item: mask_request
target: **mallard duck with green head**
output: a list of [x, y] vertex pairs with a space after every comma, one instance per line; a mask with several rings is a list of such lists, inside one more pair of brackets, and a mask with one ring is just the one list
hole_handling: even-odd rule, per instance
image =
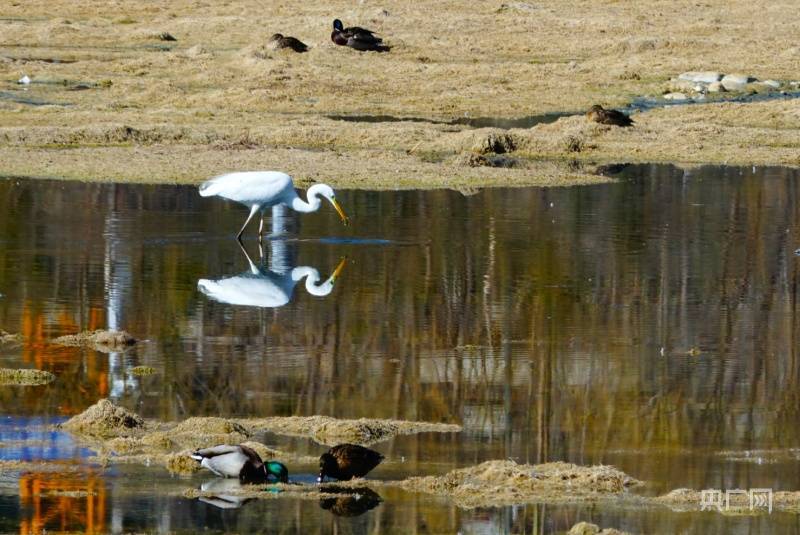
[[363, 446], [352, 444], [341, 444], [331, 448], [320, 457], [320, 470], [318, 482], [324, 482], [325, 476], [341, 480], [348, 480], [365, 475], [378, 465], [385, 457], [381, 454]]
[[218, 445], [213, 447], [198, 450], [191, 454], [192, 458], [200, 462], [201, 466], [222, 477], [238, 478], [243, 483], [253, 484], [266, 483], [273, 477], [278, 481], [284, 483], [288, 483], [288, 471], [285, 465], [276, 461], [268, 461], [264, 463], [258, 454], [252, 449], [243, 445]]

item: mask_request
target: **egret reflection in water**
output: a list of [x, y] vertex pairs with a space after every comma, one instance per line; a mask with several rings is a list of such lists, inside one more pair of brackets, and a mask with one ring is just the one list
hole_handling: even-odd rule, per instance
[[[249, 270], [234, 276], [217, 279], [199, 279], [197, 288], [211, 299], [228, 304], [272, 308], [284, 306], [291, 301], [295, 286], [305, 278], [305, 291], [314, 296], [323, 297], [331, 293], [335, 282], [347, 262], [343, 258], [328, 279], [321, 283], [321, 277], [318, 270], [309, 266], [277, 267], [285, 262], [273, 261], [269, 269], [263, 265], [255, 265], [245, 249], [241, 247], [249, 265]], [[278, 242], [273, 242], [276, 248], [286, 246]]]

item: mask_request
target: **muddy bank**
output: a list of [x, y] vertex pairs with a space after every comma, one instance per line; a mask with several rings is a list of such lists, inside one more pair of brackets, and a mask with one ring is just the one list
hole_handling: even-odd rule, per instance
[[28, 386], [48, 384], [56, 379], [55, 375], [47, 371], [32, 369], [14, 369], [0, 368], [0, 385], [19, 385]]
[[[4, 42], [0, 49], [0, 79], [9, 81], [0, 96], [0, 159], [5, 174], [90, 180], [198, 183], [212, 175], [238, 169], [279, 168], [307, 183], [317, 180], [348, 188], [461, 187], [509, 185], [565, 185], [592, 182], [590, 173], [567, 167], [493, 167], [495, 158], [476, 154], [459, 134], [475, 131], [464, 124], [477, 117], [507, 119], [585, 110], [594, 103], [617, 108], [645, 95], [657, 96], [674, 89], [674, 78], [691, 69], [752, 74], [763, 80], [797, 81], [796, 56], [800, 31], [792, 22], [793, 2], [728, 2], [714, 20], [698, 18], [695, 3], [679, 0], [665, 10], [638, 3], [568, 1], [537, 3], [398, 2], [387, 10], [337, 1], [325, 7], [266, 2], [276, 28], [242, 15], [249, 7], [237, 0], [222, 8], [198, 11], [191, 2], [180, 0], [168, 6], [128, 5], [123, 20], [113, 6], [75, 6], [67, 2], [34, 1], [5, 7]], [[521, 142], [512, 154], [525, 158], [611, 162], [616, 161], [799, 165], [800, 130], [797, 100], [745, 104], [706, 104], [637, 113], [632, 130], [589, 128], [574, 116], [516, 131]], [[332, 12], [379, 31], [393, 48], [388, 54], [361, 53], [331, 44], [329, 37]], [[292, 33], [311, 46], [302, 56], [268, 49], [266, 41], [276, 31]], [[329, 116], [393, 117], [395, 122], [348, 122], [331, 120]], [[14, 82], [24, 74], [32, 80], [25, 88]], [[178, 40], [167, 45], [161, 39], [165, 33]], [[776, 50], [765, 59], [760, 50]], [[439, 17], [426, 16], [434, 8]]]
[[[693, 512], [702, 510], [703, 496], [701, 490], [687, 489], [676, 489], [664, 495], [652, 499], [652, 502], [668, 507], [674, 511], [681, 512]], [[721, 511], [711, 506], [705, 509], [722, 514], [740, 515], [744, 514], [749, 515], [767, 514], [768, 510], [765, 503], [758, 507], [750, 508], [750, 495], [738, 493], [731, 493], [728, 508], [724, 503], [725, 496], [723, 490], [722, 505]], [[800, 512], [800, 491], [778, 491], [772, 493], [772, 505], [773, 509], [796, 513]]]
[[254, 431], [268, 431], [273, 433], [308, 437], [322, 444], [331, 446], [347, 442], [365, 445], [374, 444], [400, 435], [404, 435], [429, 432], [446, 433], [461, 432], [461, 425], [399, 420], [368, 419], [364, 418], [355, 420], [338, 419], [326, 416], [311, 416], [309, 417], [278, 417], [237, 420], [243, 425]]
[[76, 347], [90, 347], [103, 352], [121, 351], [128, 348], [136, 343], [136, 339], [128, 333], [123, 331], [103, 330], [97, 330], [95, 331], [87, 331], [71, 335], [67, 335], [56, 338], [51, 341], [54, 344]]
[[566, 535], [631, 535], [627, 532], [625, 532], [612, 528], [601, 529], [598, 525], [587, 522], [580, 522], [572, 526]]
[[[640, 482], [611, 467], [605, 466], [584, 467], [565, 463], [551, 463], [539, 465], [520, 465], [510, 461], [489, 461], [479, 465], [455, 470], [443, 476], [412, 477], [404, 480], [357, 480], [316, 485], [289, 484], [270, 486], [267, 490], [260, 486], [235, 485], [230, 492], [244, 498], [258, 498], [271, 499], [283, 497], [317, 499], [361, 491], [366, 487], [379, 492], [381, 488], [398, 488], [408, 492], [430, 494], [448, 498], [461, 508], [491, 507], [530, 503], [566, 503], [589, 500], [622, 498], [627, 496], [626, 489]], [[185, 494], [195, 497], [209, 494], [192, 489]]]
[[512, 461], [488, 461], [476, 466], [454, 470], [442, 476], [412, 477], [394, 484], [406, 490], [448, 497], [460, 507], [467, 508], [508, 505], [526, 503], [563, 503], [605, 497], [622, 495], [630, 488], [641, 483], [611, 466], [595, 466], [587, 467], [560, 462], [537, 465], [518, 464]]
[[97, 452], [97, 461], [104, 463], [161, 463], [174, 472], [186, 473], [198, 470], [197, 463], [187, 455], [194, 450], [223, 443], [234, 444], [247, 443], [264, 458], [275, 458], [305, 464], [317, 464], [318, 456], [306, 456], [270, 448], [262, 444], [247, 441], [256, 433], [267, 431], [277, 434], [307, 437], [323, 444], [335, 444], [346, 442], [370, 444], [401, 435], [426, 432], [457, 432], [462, 429], [459, 425], [393, 420], [368, 419], [348, 420], [322, 416], [300, 417], [276, 417], [257, 419], [227, 419], [215, 417], [193, 417], [180, 422], [162, 422], [144, 419], [122, 407], [117, 406], [105, 398], [61, 425]]

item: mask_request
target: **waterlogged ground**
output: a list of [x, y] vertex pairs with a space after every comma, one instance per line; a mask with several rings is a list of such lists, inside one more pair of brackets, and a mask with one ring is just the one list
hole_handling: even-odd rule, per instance
[[[229, 304], [234, 298], [211, 283], [249, 273], [248, 260], [233, 238], [247, 210], [217, 199], [201, 199], [193, 187], [96, 184], [7, 178], [0, 181], [0, 329], [24, 336], [0, 344], [0, 368], [39, 368], [56, 374], [56, 381], [42, 386], [0, 386], [0, 532], [81, 531], [239, 532], [368, 533], [546, 533], [563, 531], [582, 519], [635, 533], [799, 533], [796, 515], [784, 511], [755, 515], [681, 512], [631, 499], [608, 502], [462, 509], [449, 500], [378, 485], [372, 489], [383, 501], [359, 516], [336, 516], [343, 508], [317, 500], [281, 498], [230, 502], [189, 498], [204, 486], [221, 484], [208, 474], [174, 477], [159, 465], [100, 465], [86, 460], [94, 453], [68, 434], [51, 427], [106, 397], [146, 418], [172, 421], [194, 416], [256, 417], [301, 415], [384, 418], [462, 424], [462, 433], [426, 433], [398, 437], [373, 446], [388, 458], [369, 478], [385, 480], [443, 473], [498, 458], [533, 464], [561, 460], [583, 464], [612, 464], [645, 484], [631, 493], [653, 497], [678, 488], [799, 490], [797, 308], [799, 231], [798, 172], [773, 168], [631, 166], [605, 170], [617, 180], [608, 184], [560, 189], [488, 189], [469, 194], [449, 190], [392, 192], [342, 191], [337, 195], [354, 222], [343, 228], [331, 209], [302, 217], [278, 217], [281, 234], [264, 244], [263, 276], [278, 280], [298, 265], [317, 268], [323, 281], [346, 259], [334, 287], [288, 288], [274, 302], [250, 290], [251, 305]], [[142, 341], [124, 353], [54, 345], [51, 338], [97, 328], [123, 328]], [[274, 448], [314, 457], [326, 448], [307, 438], [262, 434], [255, 438]], [[296, 482], [313, 482], [313, 464], [288, 464]], [[259, 263], [258, 246], [251, 233], [245, 249]], [[156, 373], [140, 377], [130, 370], [149, 365]]]

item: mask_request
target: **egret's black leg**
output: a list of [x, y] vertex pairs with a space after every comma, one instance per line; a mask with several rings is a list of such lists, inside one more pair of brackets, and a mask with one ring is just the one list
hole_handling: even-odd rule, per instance
[[254, 205], [251, 209], [251, 211], [244, 224], [239, 232], [236, 236], [237, 240], [241, 242], [241, 236], [248, 224], [258, 211], [260, 208], [258, 205]]

